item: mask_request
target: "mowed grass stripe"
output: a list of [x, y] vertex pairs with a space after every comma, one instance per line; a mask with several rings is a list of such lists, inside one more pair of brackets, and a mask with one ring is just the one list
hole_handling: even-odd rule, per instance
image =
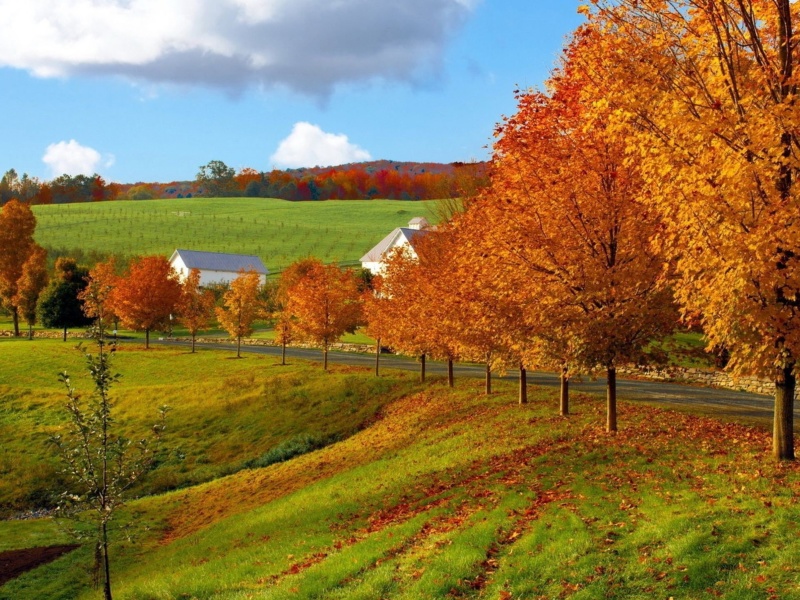
[[435, 201], [412, 202], [391, 200], [298, 202], [257, 198], [194, 199], [119, 201], [41, 206], [33, 207], [38, 223], [36, 233], [37, 242], [47, 248], [62, 251], [78, 249], [85, 253], [113, 254], [123, 256], [154, 254], [168, 255], [177, 248], [258, 255], [272, 272], [279, 271], [298, 258], [314, 255], [326, 262], [354, 263], [395, 227], [406, 226], [411, 217], [422, 216], [435, 223]]

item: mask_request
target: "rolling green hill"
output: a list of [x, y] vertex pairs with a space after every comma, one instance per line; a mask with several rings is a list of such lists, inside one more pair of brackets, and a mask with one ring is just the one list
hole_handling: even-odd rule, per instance
[[170, 255], [176, 248], [259, 255], [271, 272], [277, 272], [298, 258], [313, 254], [326, 262], [336, 261], [345, 264], [356, 264], [360, 257], [395, 227], [404, 226], [415, 216], [424, 216], [433, 222], [432, 208], [436, 201], [418, 202], [382, 200], [361, 201], [292, 202], [281, 200], [256, 198], [194, 199], [103, 202], [38, 206], [33, 207], [37, 220], [36, 240], [44, 247], [61, 255], [70, 254], [81, 257], [114, 254], [124, 257], [147, 254]]
[[[337, 443], [267, 468], [245, 469], [207, 483], [131, 502], [123, 519], [150, 526], [133, 541], [116, 545], [113, 556], [115, 599], [378, 598], [574, 598], [784, 598], [800, 596], [799, 467], [769, 460], [770, 437], [765, 430], [621, 402], [619, 434], [603, 431], [603, 399], [575, 394], [573, 416], [557, 417], [557, 390], [532, 390], [529, 405], [518, 405], [512, 383], [498, 382], [496, 395], [483, 397], [479, 380], [463, 380], [452, 391], [439, 379], [423, 387], [409, 382], [407, 374], [387, 373], [370, 404], [379, 411], [359, 432]], [[268, 439], [288, 434], [289, 415], [313, 415], [317, 427], [354, 413], [365, 400], [329, 392], [346, 378], [346, 389], [368, 389], [369, 373], [341, 367], [327, 373], [298, 364], [288, 375], [267, 358], [229, 359], [215, 352], [180, 356], [175, 350], [126, 349], [119, 354], [121, 415], [138, 419], [148, 398], [186, 391], [171, 400], [182, 407], [173, 436], [181, 441], [190, 429], [196, 441], [185, 441], [187, 458], [201, 450], [214, 463], [217, 456], [252, 456], [251, 429]], [[85, 547], [0, 586], [0, 600], [100, 598], [88, 581], [91, 548]], [[0, 521], [0, 551], [67, 541], [52, 520]], [[52, 427], [55, 420], [49, 399], [39, 400], [15, 378], [4, 395], [15, 399], [3, 413], [5, 421]], [[11, 344], [19, 365], [0, 367], [22, 371], [42, 351], [48, 365], [62, 362], [53, 343], [0, 342]], [[271, 403], [286, 377], [302, 379], [304, 389], [283, 412], [277, 410], [288, 398]], [[227, 450], [223, 453], [202, 450], [207, 437]], [[48, 390], [50, 377], [41, 373], [32, 384]], [[194, 379], [203, 371], [203, 390]], [[245, 415], [237, 426], [235, 411]]]

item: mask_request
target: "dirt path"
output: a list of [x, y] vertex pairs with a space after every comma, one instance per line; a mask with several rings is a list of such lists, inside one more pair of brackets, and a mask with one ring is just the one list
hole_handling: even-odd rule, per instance
[[0, 552], [0, 586], [17, 577], [27, 571], [55, 560], [61, 556], [77, 548], [77, 545], [62, 545], [56, 546], [33, 548]]

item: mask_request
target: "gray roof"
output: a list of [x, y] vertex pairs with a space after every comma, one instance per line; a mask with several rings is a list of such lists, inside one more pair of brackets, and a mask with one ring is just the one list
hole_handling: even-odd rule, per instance
[[416, 240], [428, 233], [431, 229], [396, 228], [360, 259], [360, 262], [380, 262], [384, 254], [390, 249], [395, 246], [401, 238], [405, 238], [406, 242], [413, 248]]
[[246, 255], [176, 249], [169, 261], [172, 262], [178, 254], [189, 269], [196, 268], [202, 270], [229, 272], [235, 272], [253, 270], [258, 273], [265, 275], [269, 273], [260, 258], [254, 255]]

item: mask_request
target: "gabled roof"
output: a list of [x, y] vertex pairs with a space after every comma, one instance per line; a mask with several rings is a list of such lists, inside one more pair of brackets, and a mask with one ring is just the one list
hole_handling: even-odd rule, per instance
[[179, 255], [188, 269], [196, 268], [202, 270], [229, 272], [237, 273], [241, 270], [253, 270], [258, 273], [264, 275], [269, 273], [260, 258], [254, 255], [246, 255], [176, 249], [170, 259], [170, 264]]
[[387, 251], [404, 241], [408, 243], [413, 250], [416, 241], [417, 241], [431, 230], [427, 229], [396, 228], [360, 259], [360, 262], [380, 262]]

